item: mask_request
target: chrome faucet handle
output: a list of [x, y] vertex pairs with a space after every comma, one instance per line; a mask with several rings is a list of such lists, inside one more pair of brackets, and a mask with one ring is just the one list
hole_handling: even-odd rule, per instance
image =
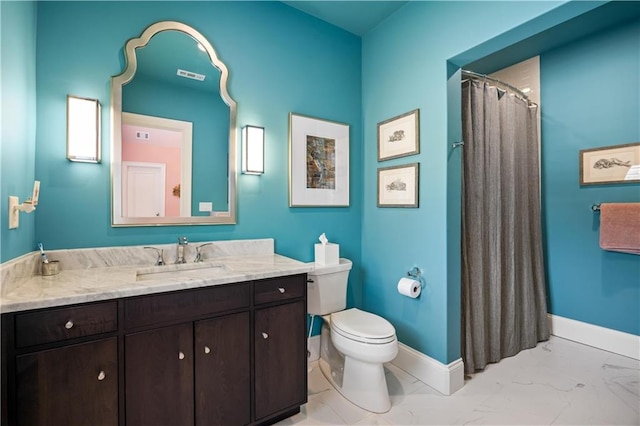
[[202, 244], [198, 246], [196, 246], [196, 256], [194, 260], [194, 263], [202, 262], [203, 260], [201, 252], [201, 248], [213, 244], [210, 242], [208, 243]]
[[160, 266], [165, 265], [165, 261], [163, 255], [163, 249], [159, 249], [155, 247], [145, 246], [144, 249], [151, 249], [156, 250], [157, 258], [155, 265], [158, 266]]
[[178, 245], [186, 245], [188, 244], [188, 240], [186, 236], [180, 236], [177, 241]]

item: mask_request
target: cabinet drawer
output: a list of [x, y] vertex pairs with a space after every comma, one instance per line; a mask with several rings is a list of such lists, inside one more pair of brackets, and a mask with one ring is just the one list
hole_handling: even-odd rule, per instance
[[267, 279], [255, 282], [254, 291], [255, 305], [303, 297], [306, 291], [306, 275], [295, 275], [290, 276]]
[[109, 332], [117, 331], [117, 301], [80, 306], [60, 308], [16, 315], [16, 347], [23, 347]]
[[250, 306], [250, 283], [215, 286], [203, 289], [185, 290], [173, 293], [145, 296], [124, 300], [124, 325], [126, 329], [176, 321], [187, 321], [202, 316]]

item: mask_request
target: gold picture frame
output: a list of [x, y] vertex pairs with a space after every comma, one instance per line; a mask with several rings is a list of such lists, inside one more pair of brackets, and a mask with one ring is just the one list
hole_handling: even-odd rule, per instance
[[315, 118], [293, 113], [289, 113], [289, 207], [349, 207], [349, 124]]
[[612, 184], [615, 183], [640, 183], [640, 142], [579, 150], [580, 185]]
[[378, 176], [377, 181], [377, 207], [390, 207], [415, 208], [419, 207], [419, 163], [412, 163], [410, 164], [380, 168], [377, 171]]
[[383, 161], [418, 154], [420, 149], [419, 108], [378, 123], [377, 127], [378, 161]]

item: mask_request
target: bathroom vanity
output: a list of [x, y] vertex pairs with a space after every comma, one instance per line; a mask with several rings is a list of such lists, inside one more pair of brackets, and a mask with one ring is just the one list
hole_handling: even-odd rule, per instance
[[[89, 285], [72, 297], [63, 286], [65, 271], [54, 277], [35, 276], [5, 293], [2, 304], [2, 424], [181, 425], [239, 425], [272, 423], [296, 413], [307, 398], [306, 345], [306, 264], [274, 254], [219, 256], [215, 262], [198, 266], [199, 274], [190, 269], [139, 281], [140, 270], [148, 274], [156, 269], [124, 266], [67, 271], [68, 279], [101, 282], [99, 290]], [[31, 308], [27, 300], [29, 292], [33, 293]], [[61, 283], [57, 298], [54, 283]], [[40, 285], [40, 293], [34, 293], [32, 287]]]

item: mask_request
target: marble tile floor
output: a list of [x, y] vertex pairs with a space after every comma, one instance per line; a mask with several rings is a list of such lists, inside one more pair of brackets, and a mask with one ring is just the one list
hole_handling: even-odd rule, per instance
[[369, 413], [345, 400], [325, 379], [316, 362], [311, 363], [308, 381], [308, 403], [303, 406], [300, 413], [282, 421], [277, 425], [524, 425], [640, 425], [640, 361], [628, 358], [552, 336], [550, 340], [498, 363], [490, 365], [482, 372], [467, 377], [463, 388], [451, 396], [444, 396], [392, 364], [385, 365], [386, 378], [392, 401], [392, 410], [383, 414]]

